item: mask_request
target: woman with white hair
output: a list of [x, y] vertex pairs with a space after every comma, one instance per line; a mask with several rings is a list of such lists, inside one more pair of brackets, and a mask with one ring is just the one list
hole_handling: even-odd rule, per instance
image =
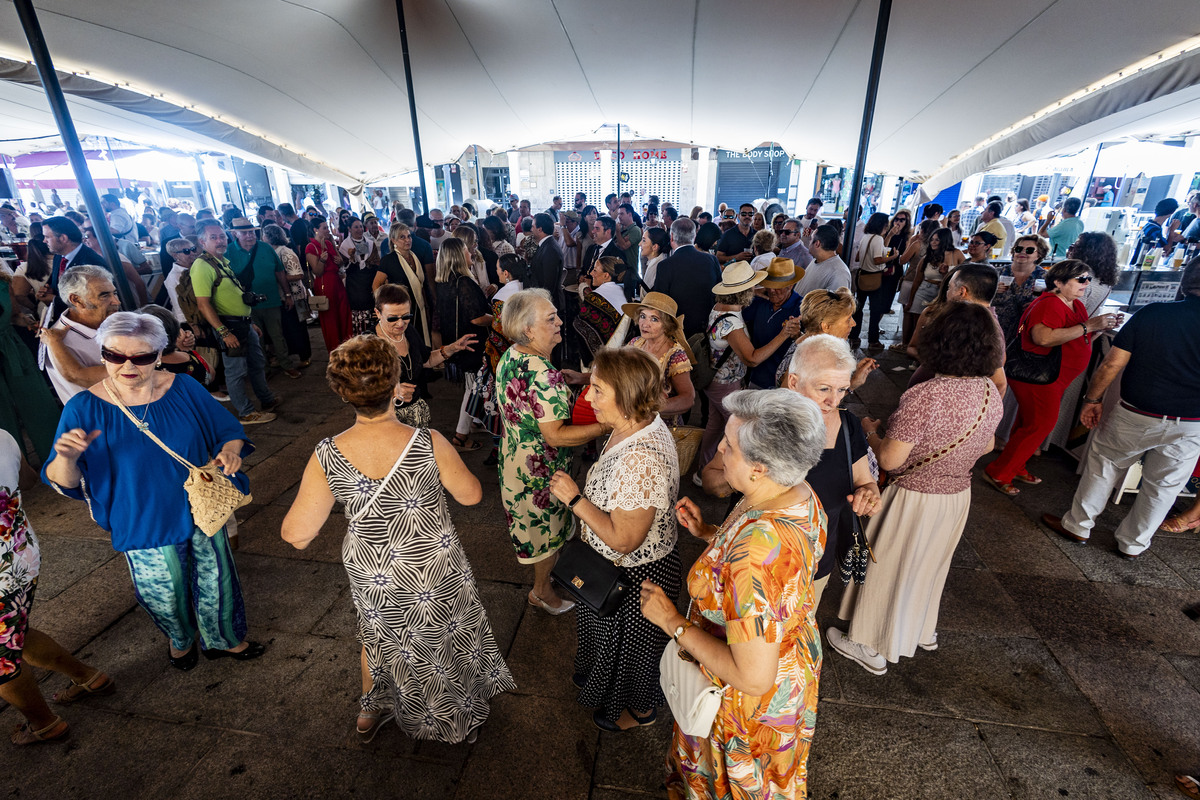
[[239, 421], [192, 378], [156, 369], [169, 342], [161, 321], [148, 314], [116, 311], [96, 331], [108, 377], [68, 401], [59, 424], [52, 457], [43, 468], [42, 480], [64, 496], [86, 501], [96, 523], [111, 534], [113, 546], [126, 556], [138, 601], [169, 640], [169, 662], [180, 671], [196, 666], [200, 643], [207, 658], [231, 657], [244, 661], [262, 656], [266, 646], [248, 640], [243, 600], [226, 530], [207, 537], [194, 523], [184, 485], [189, 472], [148, 436], [152, 434], [192, 465], [215, 464], [245, 494], [249, 480], [239, 472], [243, 457], [253, 450]]
[[814, 613], [813, 573], [825, 547], [825, 522], [820, 503], [804, 479], [820, 459], [827, 440], [821, 413], [813, 402], [790, 390], [737, 391], [724, 399], [730, 418], [720, 447], [730, 485], [744, 496], [720, 527], [704, 522], [695, 503], [686, 497], [675, 504], [678, 522], [709, 545], [688, 574], [689, 612], [682, 616], [661, 588], [646, 580], [641, 587], [643, 614], [697, 662], [704, 677], [723, 687], [720, 708], [708, 736], [687, 736], [676, 725], [669, 763], [668, 792], [673, 797], [802, 797], [805, 793], [808, 754], [814, 731], [821, 649]]

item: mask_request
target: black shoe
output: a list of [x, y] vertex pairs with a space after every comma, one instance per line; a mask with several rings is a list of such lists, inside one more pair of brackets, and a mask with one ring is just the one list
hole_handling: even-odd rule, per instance
[[597, 728], [609, 732], [620, 733], [625, 731], [619, 725], [603, 716], [603, 712], [598, 708], [593, 714], [593, 721]]
[[498, 448], [493, 448], [483, 463], [484, 466], [498, 466]]
[[199, 650], [198, 643], [193, 643], [192, 647], [183, 655], [178, 657], [171, 655], [171, 648], [169, 643], [168, 650], [168, 658], [170, 665], [181, 671], [188, 671], [194, 668], [198, 664]]
[[571, 679], [573, 685], [582, 690], [585, 687], [588, 677], [585, 673], [574, 673]]
[[204, 650], [204, 655], [207, 659], [211, 660], [228, 657], [241, 661], [246, 661], [258, 658], [264, 654], [266, 650], [266, 646], [260, 643], [250, 641], [245, 649], [239, 652], [233, 652], [229, 650], [211, 649]]

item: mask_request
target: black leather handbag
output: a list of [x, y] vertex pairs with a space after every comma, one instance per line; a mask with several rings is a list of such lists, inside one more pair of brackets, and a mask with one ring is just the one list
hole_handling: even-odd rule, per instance
[[1028, 308], [1023, 316], [1016, 335], [1006, 348], [1005, 374], [1009, 379], [1035, 385], [1047, 385], [1056, 381], [1061, 373], [1062, 345], [1051, 348], [1049, 354], [1041, 354], [1028, 351], [1023, 346], [1023, 336], [1029, 312]]
[[633, 588], [624, 569], [595, 550], [578, 534], [562, 546], [551, 574], [552, 581], [578, 603], [585, 605], [599, 617], [612, 616], [633, 592]]

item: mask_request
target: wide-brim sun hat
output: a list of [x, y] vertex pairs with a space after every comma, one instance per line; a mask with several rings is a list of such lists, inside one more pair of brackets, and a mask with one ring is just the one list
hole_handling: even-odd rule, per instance
[[768, 289], [785, 288], [793, 286], [803, 278], [806, 270], [797, 267], [791, 259], [774, 257], [767, 267], [767, 278], [761, 282], [761, 286]]
[[236, 217], [231, 221], [230, 230], [258, 230], [259, 226], [248, 218], [244, 217]]
[[736, 294], [756, 286], [766, 279], [768, 274], [766, 269], [756, 271], [750, 263], [743, 261], [735, 261], [725, 267], [722, 273], [722, 281], [713, 287], [712, 292], [716, 295], [725, 295]]
[[636, 323], [638, 313], [640, 308], [645, 307], [651, 308], [674, 319], [677, 324], [674, 339], [685, 352], [690, 362], [694, 364], [697, 360], [693, 352], [687, 342], [683, 327], [684, 315], [678, 313], [678, 306], [675, 300], [663, 293], [651, 291], [644, 296], [640, 302], [622, 304], [621, 309], [622, 313]]

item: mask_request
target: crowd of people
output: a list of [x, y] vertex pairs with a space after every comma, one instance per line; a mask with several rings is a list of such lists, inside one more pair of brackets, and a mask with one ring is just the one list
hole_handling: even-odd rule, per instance
[[[261, 207], [253, 222], [239, 212], [158, 220], [165, 280], [160, 302], [121, 312], [113, 276], [70, 218], [43, 220], [49, 262], [26, 265], [0, 327], [14, 432], [0, 440], [0, 486], [10, 499], [0, 603], [16, 616], [0, 646], [0, 693], [27, 717], [15, 744], [61, 740], [69, 726], [48, 708], [20, 661], [54, 669], [71, 678], [60, 704], [114, 690], [114, 681], [27, 625], [38, 570], [37, 541], [20, 509], [16, 477], [26, 436], [46, 484], [87, 506], [128, 562], [137, 600], [167, 638], [169, 664], [186, 672], [205, 657], [255, 660], [267, 649], [250, 638], [228, 527], [203, 531], [185, 483], [195, 466], [210, 465], [248, 495], [241, 460], [253, 450], [244, 426], [269, 423], [281, 399], [266, 379], [271, 368], [293, 379], [314, 361], [308, 326], [317, 326], [329, 355], [326, 383], [354, 412], [353, 427], [316, 445], [281, 533], [297, 549], [315, 540], [336, 503], [350, 522], [342, 550], [363, 649], [358, 734], [367, 742], [390, 720], [414, 738], [474, 742], [493, 696], [516, 687], [495, 640], [446, 500], [474, 505], [483, 495], [476, 469], [495, 469], [515, 559], [532, 567], [528, 605], [552, 616], [574, 611], [579, 638], [571, 679], [597, 727], [615, 733], [654, 723], [667, 700], [663, 677], [684, 667], [721, 695], [704, 734], [674, 730], [666, 785], [672, 797], [804, 796], [823, 647], [814, 611], [833, 584], [841, 624], [825, 630], [827, 646], [875, 676], [920, 650], [935, 651], [941, 593], [969, 512], [975, 463], [999, 449], [980, 476], [1005, 496], [1042, 481], [1029, 466], [1064, 419], [1095, 429], [1072, 508], [1042, 519], [1055, 534], [1085, 544], [1116, 479], [1144, 456], [1142, 489], [1117, 533], [1119, 555], [1136, 559], [1159, 529], [1200, 528], [1200, 512], [1166, 518], [1200, 451], [1200, 259], [1183, 269], [1179, 302], [1150, 305], [1128, 318], [1101, 308], [1117, 279], [1116, 245], [1107, 234], [1083, 231], [1070, 197], [1059, 222], [1014, 202], [1015, 222], [998, 198], [947, 216], [937, 204], [867, 217], [843, 254], [844, 220], [823, 218], [818, 197], [799, 216], [764, 216], [754, 204], [683, 214], [657, 201], [637, 210], [628, 195], [609, 195], [600, 210], [581, 193], [535, 214], [526, 200], [482, 213], [469, 204], [422, 214], [394, 209], [385, 228], [376, 214]], [[913, 359], [912, 380], [888, 420], [858, 419], [842, 402], [878, 369], [885, 315], [898, 312], [896, 357]], [[438, 376], [463, 386], [457, 407], [435, 415], [428, 384]], [[697, 490], [729, 501], [724, 520], [706, 520], [684, 490], [689, 476]], [[694, 565], [680, 561], [679, 525], [706, 545]], [[9, 335], [18, 315], [36, 319], [40, 343]], [[612, 587], [602, 601], [580, 587], [606, 575]], [[487, 446], [489, 457], [468, 467], [462, 455]], [[989, 263], [997, 249], [1013, 257], [998, 268]], [[139, 481], [148, 469], [170, 479]]]

